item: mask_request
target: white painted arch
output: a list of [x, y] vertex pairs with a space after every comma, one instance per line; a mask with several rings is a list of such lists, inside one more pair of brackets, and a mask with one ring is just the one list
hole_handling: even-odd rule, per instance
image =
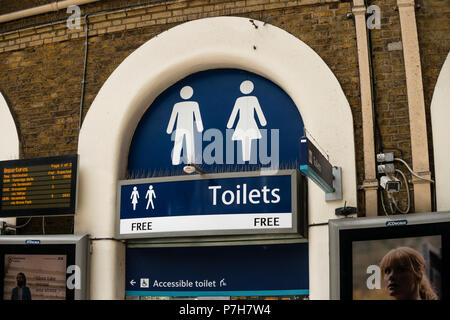
[[[80, 167], [79, 209], [75, 219], [76, 233], [88, 233], [97, 238], [114, 238], [114, 225], [116, 217], [116, 197], [117, 181], [122, 178], [126, 168], [129, 146], [135, 129], [145, 110], [161, 92], [183, 78], [195, 72], [218, 68], [233, 68], [246, 70], [260, 75], [279, 85], [292, 99], [299, 109], [306, 128], [327, 152], [333, 164], [342, 167], [343, 177], [343, 196], [349, 206], [356, 206], [356, 180], [353, 123], [350, 107], [339, 83], [329, 67], [310, 47], [284, 30], [263, 22], [235, 17], [219, 17], [196, 20], [179, 25], [161, 34], [145, 43], [123, 61], [104, 84], [91, 106], [81, 129], [79, 141]], [[97, 258], [94, 248], [91, 283], [91, 297], [95, 299], [123, 298], [124, 275], [123, 246], [112, 240], [110, 246], [104, 242], [98, 250], [103, 259]], [[309, 229], [310, 288], [312, 299], [327, 299], [329, 295], [328, 272], [328, 227], [321, 226]], [[325, 202], [324, 192], [310, 182], [309, 193], [309, 223], [321, 223], [335, 217], [334, 209], [343, 205], [343, 201]], [[104, 254], [105, 250], [111, 250], [109, 261]]]
[[19, 156], [20, 146], [19, 138], [17, 128], [7, 102], [7, 101], [0, 91], [0, 133], [1, 131], [0, 140], [0, 160], [11, 160], [18, 159]]
[[450, 53], [449, 53], [439, 75], [433, 95], [431, 106], [431, 115], [434, 153], [435, 177], [436, 197], [437, 211], [443, 211], [450, 210], [450, 197], [448, 196], [450, 189], [450, 126], [448, 125], [450, 118]]
[[[10, 110], [7, 102], [0, 90], [0, 161], [5, 160], [14, 160], [19, 158], [20, 152], [20, 142], [16, 125]], [[14, 217], [9, 219], [1, 219], [15, 226], [16, 219]]]

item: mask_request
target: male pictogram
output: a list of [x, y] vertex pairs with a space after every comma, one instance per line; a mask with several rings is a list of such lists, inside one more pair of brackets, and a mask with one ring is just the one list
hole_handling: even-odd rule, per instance
[[[185, 154], [187, 158], [187, 164], [191, 164], [195, 162], [195, 150], [194, 127], [194, 122], [198, 132], [203, 132], [203, 126], [198, 103], [194, 101], [183, 101], [175, 104], [173, 108], [167, 129], [167, 134], [171, 134], [174, 128], [175, 122], [176, 121], [175, 139], [172, 157], [172, 165], [178, 165], [181, 161], [181, 155], [183, 144], [183, 140], [185, 140], [186, 146]], [[181, 89], [180, 93], [181, 99], [188, 100], [193, 96], [193, 90], [190, 86], [186, 86]]]
[[153, 199], [154, 197], [156, 200], [156, 195], [152, 185], [150, 185], [148, 190], [147, 191], [145, 198], [146, 199], [148, 199], [147, 206], [146, 205], [146, 210], [148, 210], [151, 204], [152, 210], [154, 210], [154, 206]]

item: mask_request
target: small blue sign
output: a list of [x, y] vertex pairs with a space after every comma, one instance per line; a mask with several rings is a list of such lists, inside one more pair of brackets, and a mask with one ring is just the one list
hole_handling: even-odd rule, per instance
[[140, 237], [147, 235], [151, 236], [163, 233], [200, 232], [210, 232], [217, 235], [219, 231], [224, 231], [229, 234], [255, 230], [259, 232], [296, 232], [297, 196], [297, 170], [287, 170], [275, 175], [263, 175], [259, 173], [220, 174], [127, 180], [121, 181], [119, 185], [119, 213], [118, 236], [132, 237], [136, 235]]
[[308, 243], [291, 244], [204, 247], [163, 248], [127, 248], [126, 257], [126, 296], [260, 296], [283, 295], [309, 295]]
[[333, 186], [333, 169], [331, 164], [325, 157], [314, 145], [309, 139], [303, 137], [300, 141], [300, 166], [299, 168], [301, 172], [312, 180], [323, 190], [327, 193], [333, 193], [335, 190]]

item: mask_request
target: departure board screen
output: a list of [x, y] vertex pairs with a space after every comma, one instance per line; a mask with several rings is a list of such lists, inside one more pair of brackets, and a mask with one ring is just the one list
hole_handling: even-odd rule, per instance
[[0, 161], [0, 217], [13, 217], [36, 216], [59, 215], [69, 215], [75, 213], [77, 176], [77, 155], [64, 156], [32, 159], [14, 160], [6, 161]]

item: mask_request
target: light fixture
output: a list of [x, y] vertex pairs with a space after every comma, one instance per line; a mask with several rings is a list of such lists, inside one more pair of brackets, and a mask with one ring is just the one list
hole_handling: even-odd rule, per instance
[[197, 166], [194, 164], [189, 164], [183, 167], [183, 171], [188, 174], [196, 173], [200, 174], [204, 174], [205, 172]]

